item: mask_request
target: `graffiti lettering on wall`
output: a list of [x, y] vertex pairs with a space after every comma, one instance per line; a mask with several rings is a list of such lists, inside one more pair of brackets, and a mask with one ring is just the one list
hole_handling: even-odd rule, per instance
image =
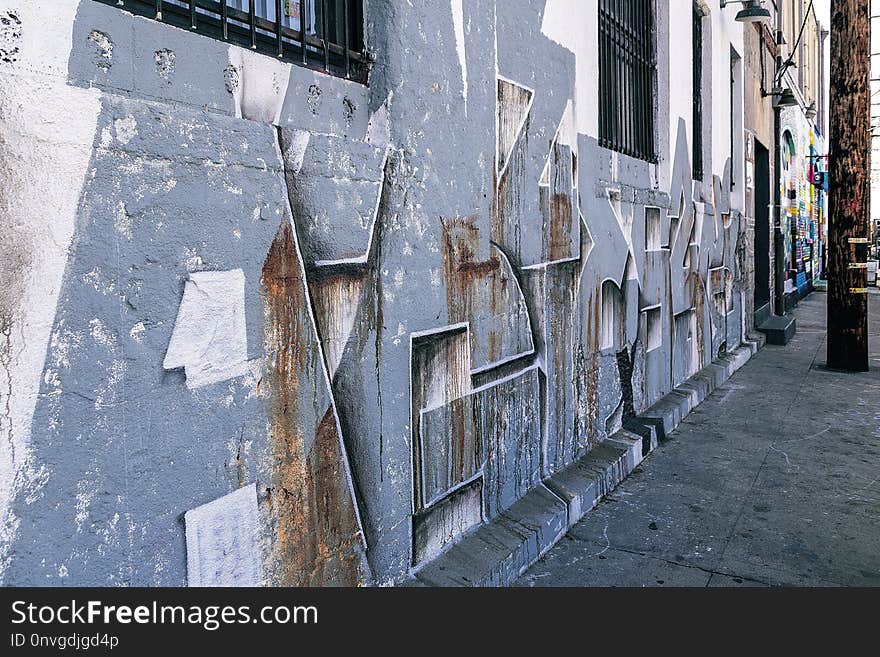
[[[124, 38], [132, 17], [97, 3], [84, 2], [70, 19], [69, 74], [54, 85], [71, 93], [71, 109], [91, 107], [94, 124], [77, 136], [82, 185], [70, 193], [70, 244], [55, 264], [59, 291], [42, 341], [45, 360], [33, 366], [26, 440], [18, 434], [4, 513], [14, 531], [1, 537], [0, 572], [7, 583], [178, 584], [361, 585], [401, 582], [480, 526], [496, 521], [549, 478], [572, 467], [670, 390], [742, 341], [742, 277], [738, 261], [741, 217], [731, 200], [731, 163], [705, 184], [692, 180], [686, 125], [675, 126], [669, 189], [658, 188], [655, 165], [602, 149], [579, 121], [575, 54], [542, 34], [539, 3], [520, 3], [496, 21], [494, 0], [440, 4], [438, 59], [456, 78], [450, 85], [425, 76], [406, 86], [378, 78], [370, 89], [218, 42], [203, 60], [223, 64], [197, 81], [184, 54], [193, 35], [167, 27], [167, 43], [153, 45], [135, 70], [150, 78], [148, 99], [125, 90], [134, 46]], [[9, 343], [26, 330], [21, 309], [12, 304]], [[418, 20], [399, 19], [405, 37], [420, 38]], [[40, 14], [22, 9], [19, 15], [25, 34]], [[26, 93], [10, 87], [0, 110]], [[473, 55], [495, 49], [497, 60]]]

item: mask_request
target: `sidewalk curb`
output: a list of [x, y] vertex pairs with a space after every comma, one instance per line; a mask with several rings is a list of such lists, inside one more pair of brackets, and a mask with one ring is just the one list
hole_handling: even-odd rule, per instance
[[401, 585], [410, 586], [508, 586], [541, 557], [641, 463], [682, 421], [686, 416], [744, 365], [762, 346], [761, 341], [745, 341], [741, 347], [716, 360], [672, 390], [641, 415], [631, 419], [619, 430], [576, 462], [545, 480], [494, 520], [479, 527], [432, 561], [425, 564]]

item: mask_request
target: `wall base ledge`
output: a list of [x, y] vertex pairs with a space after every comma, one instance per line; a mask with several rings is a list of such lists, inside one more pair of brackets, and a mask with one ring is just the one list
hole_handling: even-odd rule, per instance
[[746, 341], [738, 348], [713, 362], [675, 388], [641, 415], [627, 420], [623, 427], [570, 466], [552, 475], [495, 519], [470, 533], [435, 559], [423, 565], [401, 585], [408, 586], [509, 586], [542, 556], [640, 464], [683, 420], [686, 416], [744, 365], [762, 346], [761, 341]]

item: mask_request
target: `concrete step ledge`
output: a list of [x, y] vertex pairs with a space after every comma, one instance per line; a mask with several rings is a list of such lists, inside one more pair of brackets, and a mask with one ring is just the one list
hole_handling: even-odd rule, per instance
[[621, 446], [620, 440], [613, 443], [607, 440], [594, 448], [581, 459], [565, 469], [555, 474], [545, 481], [548, 488], [566, 503], [568, 528], [572, 526], [588, 512], [627, 475], [635, 466], [629, 467], [628, 448]]
[[430, 586], [507, 586], [556, 543], [568, 529], [566, 504], [543, 485], [538, 485], [492, 522], [482, 525], [433, 561], [426, 564], [415, 573], [415, 579], [422, 584]]
[[749, 333], [748, 339], [744, 341], [743, 346], [749, 347], [753, 354], [760, 350], [766, 343], [766, 337], [762, 332], [754, 331]]
[[675, 429], [688, 414], [740, 369], [762, 345], [757, 341], [751, 341], [715, 361], [682, 383], [639, 416], [628, 420], [622, 428], [567, 468], [553, 475], [537, 486], [498, 517], [474, 530], [435, 559], [419, 568], [403, 585], [408, 586], [508, 586], [542, 556], [626, 477]]

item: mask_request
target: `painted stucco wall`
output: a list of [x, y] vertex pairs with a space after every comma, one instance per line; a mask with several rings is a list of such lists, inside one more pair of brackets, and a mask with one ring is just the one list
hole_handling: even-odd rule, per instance
[[86, 0], [0, 0], [0, 15], [16, 27], [0, 32], [0, 199], [4, 289], [0, 298], [2, 400], [0, 577], [7, 584], [395, 584], [481, 523], [490, 522], [543, 479], [569, 466], [687, 377], [742, 342], [742, 275], [738, 259], [742, 200], [743, 152], [730, 154], [730, 47], [743, 54], [741, 29], [729, 12], [711, 11], [712, 107], [704, 112], [713, 144], [702, 186], [691, 179], [690, 23], [674, 17], [691, 2], [657, 3], [656, 165], [598, 146], [598, 3], [594, 0], [478, 0], [366, 2], [365, 39], [376, 60], [366, 85], [327, 76]]
[[[772, 90], [775, 65], [775, 49], [771, 30], [764, 26], [749, 26], [744, 31], [744, 67], [745, 75], [744, 126], [746, 134], [746, 167], [745, 210], [747, 226], [745, 231], [746, 251], [745, 287], [753, 291], [755, 283], [755, 261], [759, 258], [765, 259], [768, 271], [773, 273], [775, 255], [773, 247], [773, 211], [767, 211], [766, 233], [770, 236], [766, 253], [755, 253], [755, 232], [758, 210], [755, 197], [756, 187], [756, 156], [758, 144], [767, 149], [770, 177], [773, 181], [773, 152], [776, 146], [772, 100], [772, 96], [764, 95]], [[747, 331], [755, 328], [755, 294], [749, 294], [746, 299], [745, 315]], [[764, 291], [772, 309], [775, 297], [775, 278], [771, 273], [768, 286]]]

